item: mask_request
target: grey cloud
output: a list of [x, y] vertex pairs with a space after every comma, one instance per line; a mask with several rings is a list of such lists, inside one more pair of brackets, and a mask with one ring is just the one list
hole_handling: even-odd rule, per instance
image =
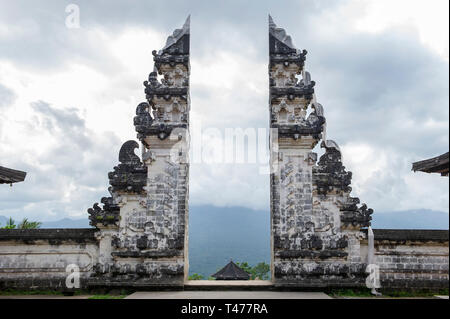
[[[51, 133], [59, 136], [59, 138], [65, 141], [65, 145], [60, 145], [61, 151], [69, 146], [72, 149], [77, 148], [81, 150], [91, 148], [93, 144], [87, 133], [84, 120], [79, 117], [77, 108], [69, 108], [61, 110], [53, 107], [49, 104], [42, 101], [31, 103], [31, 107], [37, 112], [35, 113], [42, 115], [36, 123], [32, 125], [42, 125], [42, 127], [48, 129]], [[63, 152], [57, 152], [57, 154], [66, 154]]]
[[17, 150], [5, 155], [11, 165], [28, 173], [25, 182], [14, 185], [12, 190], [5, 187], [0, 188], [0, 215], [9, 216], [20, 218], [24, 216], [41, 220], [51, 218], [57, 219], [70, 213], [85, 215], [86, 209], [103, 196], [107, 195], [108, 181], [107, 174], [117, 163], [118, 151], [122, 142], [113, 132], [96, 133], [85, 127], [84, 119], [80, 117], [76, 108], [58, 109], [42, 100], [32, 104], [33, 115], [32, 120], [24, 122], [22, 128], [31, 136], [38, 135], [46, 132], [51, 134], [51, 146], [44, 152], [39, 152], [38, 148], [34, 147]]
[[[81, 0], [74, 2], [80, 9], [80, 29], [68, 29], [65, 25], [66, 14], [65, 9], [69, 3], [55, 0], [46, 1], [45, 6], [41, 5], [30, 6], [29, 1], [19, 0], [14, 2], [0, 1], [0, 20], [7, 25], [12, 25], [10, 36], [0, 40], [0, 56], [34, 68], [46, 70], [63, 67], [68, 60], [79, 61], [100, 68], [105, 72], [111, 72], [120, 68], [120, 62], [104, 50], [97, 38], [88, 38], [86, 31], [96, 27], [116, 33], [126, 26], [150, 27], [168, 35], [177, 27], [181, 26], [188, 14], [192, 14], [192, 28], [197, 31], [192, 33], [192, 51], [200, 55], [210, 47], [223, 44], [239, 49], [239, 43], [232, 43], [236, 39], [216, 36], [219, 31], [230, 27], [243, 35], [244, 41], [250, 40], [258, 46], [266, 46], [267, 14], [270, 12], [286, 20], [295, 21], [295, 25], [302, 25], [307, 16], [328, 10], [342, 2], [338, 1], [329, 2], [324, 0], [310, 1], [287, 1], [281, 5], [270, 0], [258, 1], [183, 1], [179, 0], [167, 1], [136, 1], [132, 3], [118, 0], [110, 1], [87, 1]], [[158, 49], [165, 44], [161, 43], [153, 49]]]
[[31, 4], [27, 1], [0, 1], [0, 20], [8, 29], [8, 34], [0, 39], [0, 57], [19, 63], [23, 67], [27, 67], [38, 70], [48, 72], [64, 67], [69, 61], [82, 63], [100, 68], [105, 72], [120, 69], [120, 62], [115, 60], [112, 55], [105, 55], [100, 39], [96, 35], [89, 37], [86, 29], [68, 29], [65, 24], [66, 15], [65, 8], [69, 3], [61, 1], [47, 1], [43, 4]]
[[[379, 147], [390, 147], [399, 152], [407, 152], [424, 157], [444, 152], [448, 147], [448, 128], [431, 128], [426, 126], [426, 121], [432, 119], [439, 122], [448, 118], [448, 64], [420, 44], [417, 38], [413, 38], [391, 29], [388, 33], [374, 35], [360, 34], [343, 37], [338, 41], [330, 41], [322, 43], [313, 43], [311, 53], [307, 61], [308, 67], [317, 83], [316, 90], [319, 100], [323, 103], [328, 122], [329, 133], [339, 141], [345, 142], [352, 141], [366, 142]], [[413, 122], [412, 126], [406, 125]]]
[[0, 85], [0, 108], [8, 106], [11, 104], [12, 104], [16, 97], [15, 93], [13, 91], [6, 87], [1, 84]]
[[85, 123], [83, 119], [81, 119], [77, 113], [77, 108], [72, 108], [61, 110], [51, 107], [48, 103], [41, 101], [37, 101], [39, 102], [32, 103], [32, 106], [37, 112], [47, 116], [55, 120], [57, 124], [64, 128], [66, 126], [71, 128], [74, 127], [79, 127], [83, 129], [85, 128]]

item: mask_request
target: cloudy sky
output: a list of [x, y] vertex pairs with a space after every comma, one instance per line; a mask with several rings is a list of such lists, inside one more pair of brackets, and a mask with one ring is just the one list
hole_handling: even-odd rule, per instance
[[[0, 1], [0, 165], [27, 171], [26, 182], [0, 188], [0, 215], [41, 220], [53, 220], [65, 217], [80, 218], [87, 215], [85, 210], [107, 193], [107, 174], [117, 163], [118, 152], [123, 142], [136, 137], [132, 122], [137, 104], [145, 100], [142, 82], [146, 79], [153, 66], [151, 50], [163, 48], [166, 37], [191, 14], [191, 125], [205, 129], [216, 128], [223, 132], [227, 128], [268, 128], [268, 45], [267, 14], [271, 13], [276, 23], [286, 29], [299, 49], [308, 49], [306, 67], [316, 82], [316, 95], [326, 112], [328, 138], [336, 141], [342, 147], [345, 166], [353, 172], [353, 194], [378, 212], [425, 208], [449, 212], [449, 180], [436, 175], [411, 172], [411, 163], [447, 152], [449, 147], [449, 87], [448, 0], [412, 1], [325, 1], [319, 0], [273, 1], [41, 1]], [[242, 206], [264, 210], [269, 208], [269, 177], [260, 172], [261, 164], [224, 164], [197, 162], [191, 165], [190, 186], [190, 205], [211, 204], [221, 206]], [[71, 4], [79, 6], [80, 28], [68, 28], [66, 7]], [[207, 150], [221, 141], [205, 133], [200, 144]], [[198, 145], [200, 140], [193, 138], [192, 143]]]

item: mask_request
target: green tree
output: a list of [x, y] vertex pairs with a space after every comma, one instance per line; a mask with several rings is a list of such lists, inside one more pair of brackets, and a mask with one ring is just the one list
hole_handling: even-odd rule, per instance
[[252, 268], [252, 275], [256, 276], [255, 277], [255, 279], [258, 278], [262, 280], [267, 280], [269, 279], [270, 265], [264, 262], [261, 262]]
[[19, 229], [34, 229], [41, 228], [39, 227], [43, 224], [41, 222], [33, 221], [28, 221], [27, 217], [26, 219], [25, 217], [20, 224], [18, 226]]
[[253, 267], [248, 264], [248, 262], [237, 262], [236, 264], [242, 269], [248, 273], [250, 274], [250, 278], [251, 280], [255, 280], [257, 278], [263, 280], [269, 280], [270, 265], [266, 264], [265, 262], [261, 262], [257, 264], [257, 265]]
[[19, 225], [16, 225], [14, 220], [10, 217], [6, 224], [6, 226], [0, 228], [5, 229], [17, 229], [15, 228], [22, 229], [34, 229], [41, 228], [39, 227], [43, 224], [41, 222], [33, 221], [28, 221], [27, 217], [23, 219], [22, 222], [19, 223]]
[[16, 228], [15, 221], [10, 217], [5, 226], [0, 228], [4, 229], [12, 229]]
[[204, 278], [203, 276], [196, 273], [193, 274], [188, 277], [188, 280], [203, 280]]
[[[241, 269], [245, 271], [251, 275], [252, 275], [252, 267], [247, 263], [249, 262], [236, 262], [236, 263]], [[251, 279], [253, 279], [252, 277]]]

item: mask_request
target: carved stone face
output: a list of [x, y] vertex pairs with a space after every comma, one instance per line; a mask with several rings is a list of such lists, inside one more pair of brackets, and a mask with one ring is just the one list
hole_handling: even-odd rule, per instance
[[274, 81], [274, 85], [278, 87], [286, 87], [293, 86], [297, 84], [298, 80], [296, 76], [300, 73], [300, 69], [297, 65], [293, 64], [286, 66], [283, 64], [276, 64], [271, 68], [270, 73], [270, 78]]
[[306, 108], [298, 99], [290, 100], [284, 98], [277, 104], [273, 104], [272, 108], [273, 116], [275, 123], [282, 125], [287, 124], [302, 124], [305, 122], [306, 112], [307, 114]]
[[154, 107], [155, 111], [154, 113], [155, 119], [155, 123], [174, 124], [181, 124], [187, 122], [187, 103], [185, 100], [175, 97], [168, 100], [162, 99], [155, 99], [156, 103]]
[[161, 67], [162, 72], [164, 75], [165, 83], [167, 86], [180, 87], [187, 86], [188, 78], [188, 71], [184, 65], [178, 64], [174, 67], [170, 67], [170, 68], [165, 67]]

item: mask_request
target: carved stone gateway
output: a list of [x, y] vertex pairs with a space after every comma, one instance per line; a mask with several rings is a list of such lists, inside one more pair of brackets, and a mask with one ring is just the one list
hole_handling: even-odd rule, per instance
[[[370, 226], [372, 210], [363, 205], [358, 207], [359, 199], [350, 197], [351, 172], [347, 172], [341, 161], [341, 153], [337, 144], [325, 137], [326, 123], [322, 105], [316, 101], [314, 90], [315, 83], [305, 69], [306, 51], [301, 51], [295, 48], [290, 37], [284, 30], [276, 26], [269, 15], [269, 39], [270, 61], [269, 66], [270, 88], [271, 164], [272, 168], [270, 180], [271, 200], [272, 277], [275, 285], [280, 286], [318, 287], [331, 286], [353, 286], [364, 283], [366, 263], [361, 257], [360, 242], [366, 237], [361, 228]], [[321, 139], [325, 153], [316, 164], [317, 154], [311, 151]]]
[[[189, 96], [189, 48], [190, 34], [188, 18], [184, 26], [174, 31], [160, 51], [153, 51], [154, 69], [144, 83], [146, 100], [137, 106], [134, 124], [139, 142], [133, 140], [123, 143], [119, 153], [119, 164], [108, 174], [110, 196], [101, 199], [101, 204], [96, 203], [88, 210], [91, 229], [0, 229], [0, 288], [30, 289], [34, 288], [68, 290], [93, 287], [167, 288], [178, 289], [183, 288], [188, 272], [188, 246], [189, 126], [190, 101]], [[337, 144], [326, 137], [326, 122], [322, 105], [317, 102], [314, 91], [315, 83], [305, 69], [306, 53], [295, 48], [290, 37], [269, 18], [270, 128], [271, 170], [270, 174], [272, 275], [273, 286], [283, 288], [360, 287], [365, 285], [369, 260], [373, 269], [379, 269], [381, 288], [428, 289], [448, 288], [449, 230], [366, 230], [370, 225], [372, 210], [350, 195], [352, 174], [343, 167], [341, 152]], [[68, 285], [67, 278], [77, 272], [81, 286]], [[312, 150], [318, 144], [325, 150], [320, 159]], [[141, 147], [140, 157], [134, 152]]]
[[102, 198], [103, 208], [96, 204], [89, 211], [91, 225], [98, 228], [97, 236], [99, 240], [100, 254], [89, 284], [104, 286], [182, 286], [188, 271], [187, 245], [188, 191], [188, 174], [189, 170], [188, 155], [189, 144], [187, 131], [189, 124], [189, 74], [190, 70], [189, 59], [190, 35], [188, 18], [182, 29], [175, 30], [161, 51], [153, 51], [154, 61], [154, 69], [144, 83], [147, 102], [138, 104], [134, 121], [138, 139], [142, 142], [142, 161], [134, 152], [140, 145], [135, 141], [129, 141], [122, 145], [119, 156], [120, 163], [109, 175], [111, 197]]

